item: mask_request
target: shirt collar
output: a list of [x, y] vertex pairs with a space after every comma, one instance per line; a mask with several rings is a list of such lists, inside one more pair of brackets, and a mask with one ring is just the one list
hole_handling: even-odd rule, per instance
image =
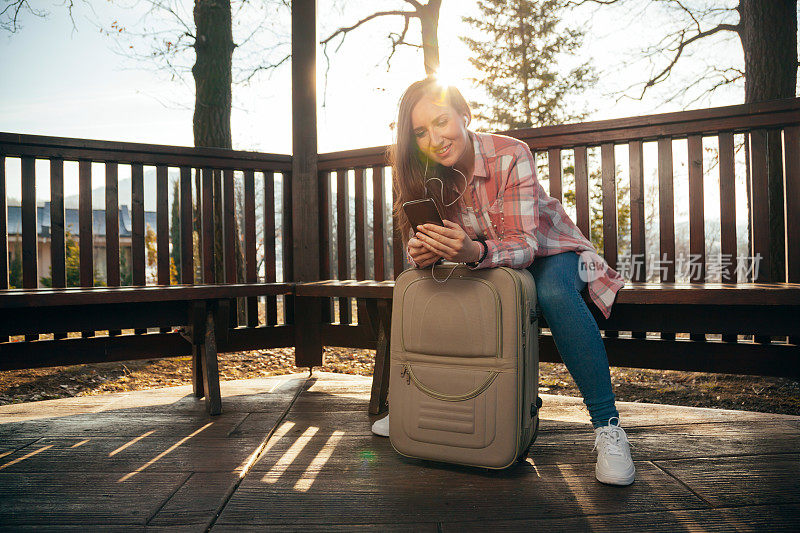
[[474, 149], [474, 167], [473, 176], [476, 177], [488, 178], [489, 176], [485, 152], [483, 144], [482, 136], [473, 132], [468, 130]]

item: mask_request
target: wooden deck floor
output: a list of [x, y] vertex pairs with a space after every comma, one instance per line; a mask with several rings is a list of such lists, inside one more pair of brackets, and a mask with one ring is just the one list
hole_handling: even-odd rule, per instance
[[622, 421], [634, 445], [638, 480], [628, 488], [603, 486], [593, 479], [593, 435], [579, 399], [543, 395], [542, 430], [527, 462], [502, 473], [401, 459], [386, 439], [370, 435], [367, 408], [370, 380], [356, 376], [316, 373], [222, 383], [224, 414], [210, 419], [187, 387], [0, 406], [0, 530], [99, 530], [240, 531], [245, 530], [362, 531], [518, 531], [542, 529], [549, 531], [740, 531], [745, 530], [797, 531], [800, 526], [800, 417], [620, 402]]

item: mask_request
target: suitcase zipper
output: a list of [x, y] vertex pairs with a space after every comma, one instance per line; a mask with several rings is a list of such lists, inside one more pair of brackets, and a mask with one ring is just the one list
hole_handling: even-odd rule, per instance
[[485, 391], [494, 381], [499, 374], [497, 371], [490, 371], [489, 375], [482, 385], [467, 393], [455, 395], [442, 393], [434, 390], [424, 385], [414, 374], [410, 363], [402, 363], [403, 369], [400, 376], [405, 378], [407, 382], [412, 381], [418, 390], [435, 399], [451, 402], [457, 402], [464, 401], [475, 398]]

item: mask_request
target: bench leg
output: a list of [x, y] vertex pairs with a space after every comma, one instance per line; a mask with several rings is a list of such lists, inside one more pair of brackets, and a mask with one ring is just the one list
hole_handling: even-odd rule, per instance
[[378, 414], [388, 409], [387, 400], [389, 384], [390, 358], [391, 301], [384, 300], [366, 299], [366, 306], [367, 314], [373, 333], [376, 338], [376, 356], [373, 374], [373, 379], [369, 407], [369, 414]]
[[192, 349], [192, 382], [194, 395], [198, 398], [202, 398], [205, 396], [202, 365], [203, 344], [193, 344]]
[[192, 305], [191, 327], [192, 357], [192, 378], [193, 390], [195, 397], [200, 398], [205, 396], [202, 359], [203, 355], [203, 345], [205, 338], [205, 322], [206, 306], [204, 302], [197, 302]]
[[207, 412], [211, 415], [217, 415], [221, 413], [222, 408], [219, 379], [215, 325], [213, 306], [209, 306], [206, 313], [205, 337], [202, 347], [202, 372], [206, 403]]
[[324, 362], [321, 334], [322, 299], [314, 297], [296, 297], [294, 310], [295, 338], [295, 365], [299, 367], [306, 367], [323, 366]]

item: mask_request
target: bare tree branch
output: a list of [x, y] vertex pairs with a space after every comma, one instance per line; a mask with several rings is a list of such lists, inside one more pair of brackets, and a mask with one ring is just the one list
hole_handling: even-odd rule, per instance
[[[21, 12], [28, 12], [37, 17], [43, 18], [49, 15], [47, 11], [33, 9], [27, 0], [16, 0], [9, 3], [0, 13], [0, 27], [10, 33], [15, 33], [21, 28], [19, 21]], [[8, 16], [8, 20], [4, 19]]]
[[638, 99], [639, 100], [643, 99], [647, 89], [668, 78], [673, 68], [681, 56], [685, 48], [692, 43], [698, 40], [712, 35], [722, 31], [728, 31], [739, 32], [739, 25], [724, 24], [720, 24], [709, 30], [699, 32], [688, 39], [684, 39], [685, 35], [685, 29], [680, 35], [680, 41], [671, 62], [658, 74], [646, 82]]
[[276, 69], [285, 63], [291, 60], [291, 54], [285, 56], [276, 63], [272, 63], [265, 65], [260, 65], [254, 69], [251, 69], [250, 73], [245, 77], [238, 80], [234, 83], [248, 83], [258, 72], [265, 71], [274, 72], [275, 68]]
[[419, 15], [414, 12], [409, 12], [398, 10], [393, 11], [386, 11], [373, 13], [350, 26], [340, 28], [328, 37], [321, 41], [319, 43], [325, 45], [338, 35], [342, 34], [343, 36], [347, 33], [359, 27], [370, 20], [380, 17], [387, 16], [394, 16], [415, 17]]
[[386, 62], [388, 71], [390, 67], [391, 60], [396, 51], [397, 47], [400, 45], [406, 45], [421, 48], [421, 45], [416, 45], [406, 42], [405, 39], [409, 26], [411, 16], [406, 16], [404, 22], [404, 28], [400, 34], [390, 33], [389, 38], [392, 43], [392, 48]]

